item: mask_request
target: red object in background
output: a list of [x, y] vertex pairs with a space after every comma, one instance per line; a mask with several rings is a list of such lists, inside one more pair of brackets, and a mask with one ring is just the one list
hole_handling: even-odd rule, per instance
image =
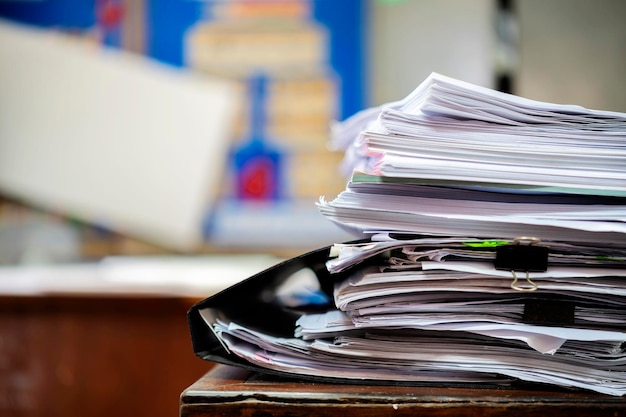
[[97, 18], [99, 26], [103, 28], [108, 30], [113, 29], [119, 26], [122, 20], [124, 13], [122, 5], [117, 2], [113, 0], [102, 0], [98, 2], [97, 9]]
[[275, 189], [277, 180], [274, 178], [275, 166], [275, 162], [261, 155], [249, 160], [240, 168], [239, 179], [239, 187], [238, 194], [240, 198], [249, 199], [271, 199], [278, 193]]

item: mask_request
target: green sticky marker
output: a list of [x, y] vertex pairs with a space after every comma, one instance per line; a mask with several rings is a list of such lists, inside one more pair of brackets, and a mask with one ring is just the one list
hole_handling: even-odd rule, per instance
[[596, 256], [596, 260], [607, 261], [615, 261], [622, 262], [626, 260], [623, 258], [619, 258], [607, 256]]
[[509, 244], [510, 243], [509, 241], [491, 240], [486, 240], [488, 241], [465, 242], [463, 242], [463, 244], [470, 247], [479, 248], [485, 248], [496, 247]]

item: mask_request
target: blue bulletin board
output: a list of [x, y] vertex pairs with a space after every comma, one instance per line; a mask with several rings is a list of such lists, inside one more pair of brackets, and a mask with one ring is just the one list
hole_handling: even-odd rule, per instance
[[[341, 111], [338, 117], [342, 119], [367, 106], [367, 26], [368, 0], [305, 0], [312, 5], [313, 19], [328, 28], [329, 40], [330, 64], [341, 79]], [[206, 5], [209, 1], [197, 0], [145, 0], [143, 9], [145, 13], [145, 54], [166, 63], [178, 66], [184, 66], [184, 34], [188, 28], [206, 15]], [[102, 13], [97, 12], [108, 5], [118, 5], [123, 10], [122, 2], [105, 0], [48, 0], [36, 1], [0, 0], [0, 17], [11, 19], [39, 26], [79, 31], [92, 29], [102, 22]], [[121, 46], [120, 38], [124, 36], [120, 28], [110, 28], [108, 35], [104, 37], [104, 43], [109, 46]]]

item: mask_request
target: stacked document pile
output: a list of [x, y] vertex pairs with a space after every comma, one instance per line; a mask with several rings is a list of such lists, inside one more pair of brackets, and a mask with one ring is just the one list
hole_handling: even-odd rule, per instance
[[626, 114], [532, 101], [433, 74], [404, 100], [365, 110], [335, 127], [334, 145], [346, 150], [346, 169], [353, 173], [345, 191], [332, 200], [317, 203], [323, 216], [364, 238], [358, 241], [332, 245], [325, 267], [332, 281], [332, 290], [310, 284], [304, 297], [291, 297], [287, 307], [299, 312], [291, 334], [277, 334], [246, 326], [206, 309], [202, 316], [229, 352], [258, 367], [291, 374], [353, 380], [407, 383], [455, 383], [490, 384], [541, 383], [562, 387], [586, 389], [617, 396], [626, 395]]

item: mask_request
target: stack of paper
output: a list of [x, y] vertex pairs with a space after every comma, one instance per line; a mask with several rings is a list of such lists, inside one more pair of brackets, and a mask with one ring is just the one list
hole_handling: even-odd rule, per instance
[[624, 190], [626, 175], [624, 170], [626, 153], [626, 113], [591, 110], [572, 105], [560, 105], [530, 100], [484, 88], [434, 73], [403, 100], [379, 107], [365, 110], [334, 128], [333, 146], [349, 150], [350, 166], [386, 176], [510, 185], [515, 184], [525, 187], [557, 187], [586, 188], [618, 193]]
[[397, 231], [443, 235], [481, 236], [510, 238], [526, 234], [543, 239], [603, 243], [623, 243], [626, 229], [626, 113], [589, 110], [578, 106], [537, 102], [479, 87], [433, 73], [426, 81], [401, 102], [366, 110], [335, 128], [334, 145], [346, 149], [345, 169], [357, 170], [344, 192], [331, 202], [320, 201], [319, 206], [323, 214], [347, 228], [364, 232]]
[[361, 112], [335, 128], [334, 145], [346, 150], [346, 169], [355, 170], [345, 191], [331, 201], [319, 201], [320, 212], [338, 224], [367, 238], [361, 241], [333, 245], [326, 267], [336, 281], [324, 311], [301, 313], [292, 336], [272, 335], [225, 319], [203, 316], [232, 353], [262, 368], [303, 375], [376, 381], [506, 383], [519, 380], [592, 390], [612, 395], [626, 395], [626, 114], [529, 101], [434, 74], [404, 100]]
[[205, 320], [231, 352], [259, 367], [292, 374], [366, 381], [514, 384], [518, 380], [586, 389], [613, 395], [626, 395], [626, 287], [625, 248], [607, 250], [550, 242], [541, 243], [550, 247], [549, 267], [544, 273], [518, 274], [518, 283], [514, 284], [514, 272], [494, 269], [492, 261], [503, 242], [453, 238], [422, 238], [399, 240], [379, 234], [369, 242], [336, 244], [333, 250], [336, 256], [326, 264], [330, 272], [347, 278], [337, 280], [331, 301], [323, 312], [301, 314], [291, 337], [252, 328], [224, 318], [212, 317], [209, 309], [203, 311]]

